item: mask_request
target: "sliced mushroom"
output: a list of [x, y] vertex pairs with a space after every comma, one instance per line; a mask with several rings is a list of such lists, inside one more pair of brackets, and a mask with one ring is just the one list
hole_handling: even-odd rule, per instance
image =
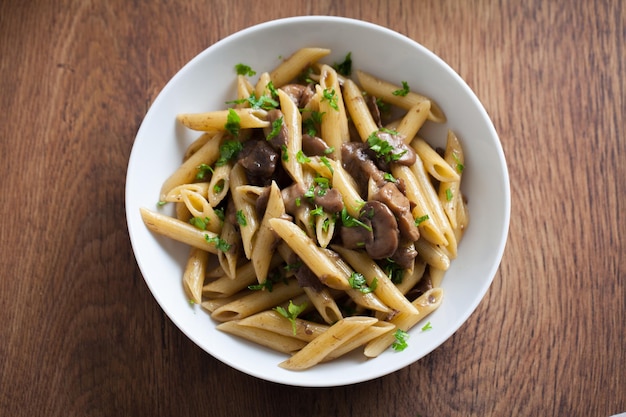
[[371, 197], [374, 199], [383, 203], [393, 212], [397, 219], [398, 225], [402, 238], [409, 241], [416, 241], [420, 235], [419, 230], [411, 213], [411, 204], [408, 198], [399, 190], [395, 184], [391, 182], [387, 182]]
[[373, 238], [371, 242], [365, 245], [366, 252], [374, 259], [383, 259], [391, 256], [396, 252], [399, 242], [399, 233], [397, 221], [392, 211], [383, 203], [379, 201], [372, 200], [365, 203], [361, 212], [360, 220], [368, 219], [371, 223]]
[[324, 140], [318, 137], [307, 134], [302, 134], [302, 149], [305, 154], [311, 156], [323, 156], [327, 154], [330, 148]]
[[265, 186], [270, 184], [278, 162], [280, 157], [277, 151], [272, 148], [265, 140], [249, 140], [244, 143], [243, 149], [238, 153], [238, 161], [244, 169], [250, 184], [255, 185]]

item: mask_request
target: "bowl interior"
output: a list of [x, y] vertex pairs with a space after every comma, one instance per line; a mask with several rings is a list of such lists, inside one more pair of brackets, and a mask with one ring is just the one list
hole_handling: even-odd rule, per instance
[[[509, 181], [503, 152], [494, 127], [478, 99], [454, 71], [434, 54], [408, 38], [373, 24], [342, 18], [312, 16], [277, 20], [246, 29], [216, 43], [193, 59], [172, 78], [151, 106], [138, 132], [129, 160], [126, 189], [126, 206], [128, 227], [135, 256], [149, 289], [170, 319], [196, 344], [219, 360], [247, 374], [279, 383], [301, 386], [337, 386], [365, 381], [393, 372], [414, 362], [430, 352], [451, 336], [473, 312], [491, 284], [503, 252], [508, 231], [510, 204]], [[443, 146], [448, 128], [453, 129], [462, 141], [466, 155], [462, 189], [469, 201], [470, 225], [459, 247], [459, 253], [443, 280], [444, 300], [440, 308], [428, 318], [433, 328], [425, 333], [416, 328], [410, 331], [409, 347], [403, 352], [387, 351], [377, 358], [366, 361], [356, 354], [301, 372], [288, 371], [276, 366], [286, 357], [216, 330], [215, 323], [200, 307], [189, 304], [182, 288], [182, 272], [188, 253], [186, 246], [152, 234], [144, 225], [139, 214], [139, 207], [156, 208], [161, 184], [179, 165], [186, 147], [199, 135], [178, 125], [174, 117], [179, 113], [225, 109], [225, 102], [235, 98], [235, 65], [244, 62], [259, 73], [273, 69], [281, 60], [303, 46], [329, 47], [333, 52], [324, 62], [341, 62], [348, 52], [352, 53], [353, 66], [394, 82], [407, 81], [413, 90], [433, 98], [445, 112], [448, 120], [444, 125], [427, 124], [420, 134], [433, 144]], [[171, 213], [171, 208], [165, 206], [162, 211]]]

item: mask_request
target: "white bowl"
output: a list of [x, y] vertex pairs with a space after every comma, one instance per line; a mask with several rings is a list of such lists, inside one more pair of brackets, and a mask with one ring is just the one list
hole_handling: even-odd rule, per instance
[[[175, 325], [200, 347], [219, 360], [247, 374], [270, 381], [297, 386], [338, 386], [366, 381], [391, 373], [415, 362], [442, 344], [468, 319], [487, 291], [499, 266], [507, 238], [510, 212], [510, 193], [507, 167], [499, 139], [490, 118], [477, 98], [467, 85], [445, 62], [416, 42], [391, 30], [367, 22], [335, 17], [310, 16], [290, 18], [267, 22], [238, 32], [212, 45], [184, 66], [163, 89], [150, 108], [138, 132], [129, 160], [126, 188], [126, 214], [131, 241], [137, 262], [149, 288], [159, 304]], [[424, 332], [417, 328], [411, 330], [408, 348], [400, 353], [390, 349], [377, 358], [366, 360], [355, 354], [299, 372], [284, 370], [277, 365], [286, 357], [215, 329], [216, 323], [198, 306], [191, 306], [184, 293], [181, 278], [188, 251], [186, 246], [151, 233], [144, 225], [139, 213], [140, 206], [155, 209], [162, 183], [179, 165], [185, 149], [199, 134], [180, 126], [174, 117], [179, 113], [224, 109], [226, 101], [233, 100], [235, 84], [234, 65], [244, 62], [258, 72], [271, 70], [284, 57], [304, 46], [317, 46], [333, 49], [325, 63], [341, 62], [347, 53], [352, 52], [353, 69], [361, 69], [391, 81], [407, 81], [411, 89], [433, 98], [447, 115], [447, 123], [440, 125], [428, 124], [422, 134], [439, 147], [444, 143], [447, 129], [453, 129], [463, 142], [466, 155], [463, 190], [469, 201], [471, 223], [459, 247], [458, 258], [454, 260], [443, 281], [444, 299], [440, 308], [428, 317], [433, 329]]]

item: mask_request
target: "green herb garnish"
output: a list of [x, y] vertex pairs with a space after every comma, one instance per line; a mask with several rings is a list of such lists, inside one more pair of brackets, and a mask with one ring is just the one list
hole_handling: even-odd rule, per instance
[[250, 66], [240, 63], [239, 63], [235, 65], [235, 70], [238, 75], [250, 76], [254, 76], [256, 73], [256, 71], [252, 70]]
[[408, 83], [406, 81], [402, 81], [402, 89], [399, 89], [392, 92], [393, 95], [396, 96], [406, 96], [409, 92], [410, 91]]
[[407, 339], [409, 338], [409, 334], [405, 331], [398, 328], [394, 334], [395, 340], [392, 345], [392, 348], [397, 351], [401, 351], [405, 350], [408, 346]]
[[207, 234], [205, 234], [205, 240], [209, 243], [211, 243], [215, 245], [217, 249], [224, 252], [228, 251], [231, 247], [229, 243], [222, 239], [217, 236], [213, 237], [212, 237]]
[[294, 304], [292, 300], [289, 300], [289, 304], [287, 309], [280, 306], [274, 308], [274, 310], [284, 317], [288, 319], [292, 324], [292, 330], [294, 335], [298, 334], [297, 333], [297, 327], [296, 318], [306, 309], [307, 305], [306, 302], [299, 306]]
[[333, 64], [333, 68], [340, 74], [345, 76], [349, 76], [351, 75], [352, 67], [351, 52], [349, 52], [346, 56], [343, 62]]
[[429, 215], [427, 214], [422, 216], [421, 216], [415, 219], [415, 225], [418, 226], [423, 222], [429, 220]]
[[240, 129], [240, 124], [241, 118], [234, 109], [230, 108], [228, 111], [227, 121], [224, 127], [226, 131], [230, 133], [235, 137], [239, 135]]
[[188, 222], [197, 228], [202, 230], [206, 230], [208, 223], [209, 225], [210, 219], [207, 217], [202, 218], [198, 217], [192, 217]]
[[230, 141], [226, 141], [220, 145], [220, 157], [217, 161], [215, 165], [220, 166], [226, 165], [230, 160], [234, 159], [237, 155], [243, 148], [243, 146], [241, 142], [234, 140]]
[[237, 223], [241, 226], [247, 226], [247, 220], [242, 210], [238, 210], [236, 213], [236, 219]]

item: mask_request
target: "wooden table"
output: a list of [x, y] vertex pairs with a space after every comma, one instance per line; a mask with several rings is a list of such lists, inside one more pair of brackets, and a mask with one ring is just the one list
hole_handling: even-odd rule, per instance
[[[626, 411], [626, 220], [626, 99], [626, 9], [620, 0], [540, 1], [332, 1], [230, 0], [170, 2], [144, 1], [5, 1], [0, 6], [0, 143], [3, 214], [0, 295], [0, 414], [10, 416], [189, 416], [193, 415], [236, 416], [406, 416], [531, 415], [606, 416]], [[192, 343], [170, 322], [151, 295], [137, 267], [130, 246], [124, 211], [125, 174], [133, 139], [147, 109], [166, 82], [187, 61], [219, 39], [251, 25], [275, 18], [310, 14], [327, 14], [358, 18], [384, 25], [411, 37], [441, 56], [469, 83], [492, 116], [508, 159], [512, 190], [512, 213], [509, 240], [501, 266], [485, 299], [463, 327], [437, 350], [408, 368], [370, 382], [332, 389], [307, 389], [287, 387], [255, 379], [223, 365]]]

